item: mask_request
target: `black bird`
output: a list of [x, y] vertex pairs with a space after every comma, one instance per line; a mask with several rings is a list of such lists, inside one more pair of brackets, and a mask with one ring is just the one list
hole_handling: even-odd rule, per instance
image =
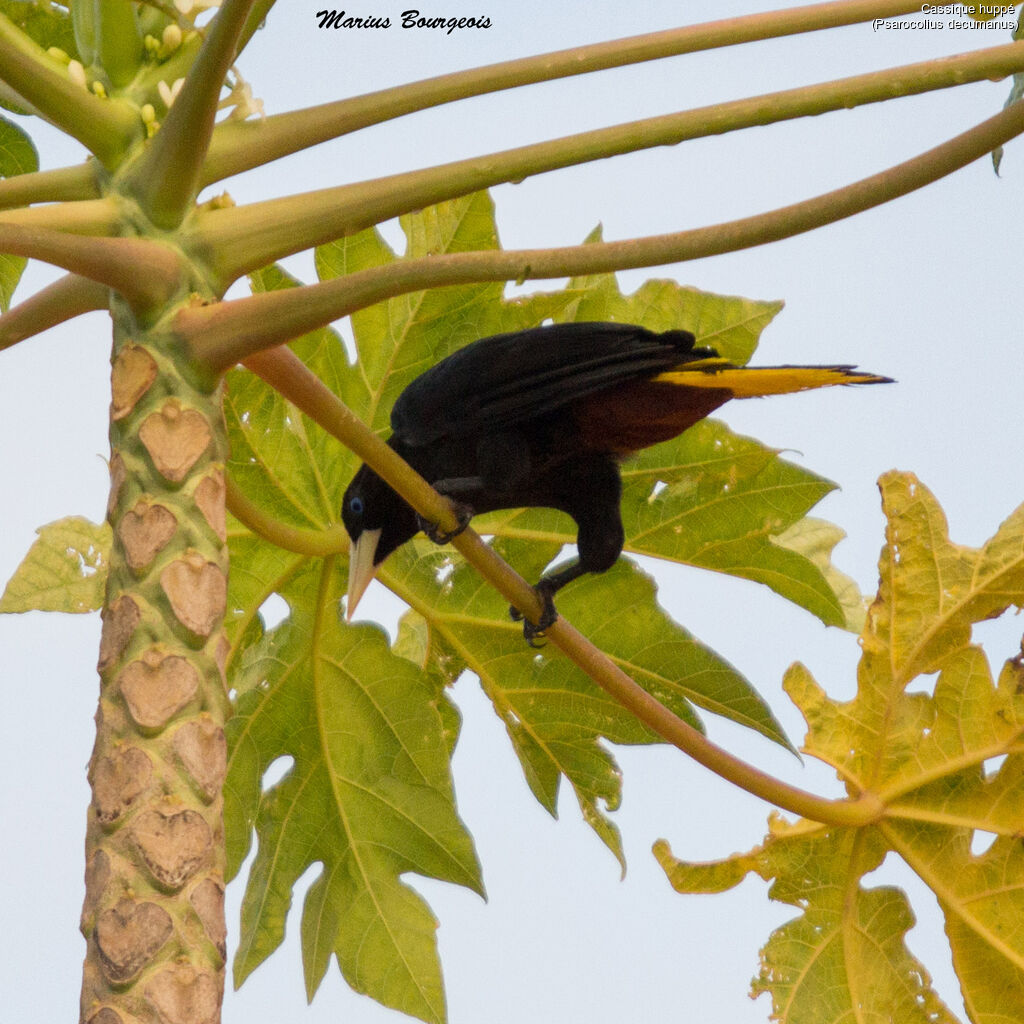
[[[635, 325], [612, 323], [564, 323], [484, 338], [457, 351], [416, 378], [399, 396], [390, 415], [394, 434], [387, 443], [440, 492], [454, 499], [465, 523], [475, 513], [518, 507], [550, 507], [568, 513], [578, 525], [578, 560], [536, 584], [546, 611], [538, 625], [523, 625], [530, 642], [555, 620], [552, 594], [581, 574], [609, 570], [623, 550], [619, 461], [631, 453], [677, 436], [730, 399], [786, 393], [830, 385], [889, 382], [889, 378], [858, 372], [849, 365], [747, 368], [734, 365], [710, 348], [695, 347], [695, 335], [683, 329], [656, 333]], [[441, 536], [368, 466], [360, 466], [343, 499], [342, 518], [352, 541], [347, 604], [348, 618], [382, 562], [421, 529], [441, 544], [453, 536]]]

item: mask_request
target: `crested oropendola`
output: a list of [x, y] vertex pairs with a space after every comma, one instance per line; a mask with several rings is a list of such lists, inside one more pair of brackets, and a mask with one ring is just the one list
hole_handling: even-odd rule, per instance
[[[857, 371], [848, 365], [748, 367], [734, 365], [711, 348], [695, 346], [695, 335], [683, 329], [656, 333], [635, 325], [599, 322], [555, 324], [481, 339], [449, 355], [409, 384], [394, 403], [388, 444], [441, 493], [454, 499], [465, 523], [475, 513], [518, 507], [550, 507], [567, 513], [576, 521], [578, 560], [536, 584], [546, 611], [539, 624], [523, 624], [530, 642], [554, 621], [553, 593], [582, 574], [609, 570], [622, 552], [624, 536], [619, 507], [621, 492], [619, 461], [633, 452], [675, 437], [731, 399], [787, 393], [831, 385], [889, 382], [889, 378]], [[343, 499], [342, 516], [352, 542], [346, 614], [348, 618], [383, 560], [422, 529], [442, 544], [453, 536], [442, 537], [365, 463], [351, 481]]]

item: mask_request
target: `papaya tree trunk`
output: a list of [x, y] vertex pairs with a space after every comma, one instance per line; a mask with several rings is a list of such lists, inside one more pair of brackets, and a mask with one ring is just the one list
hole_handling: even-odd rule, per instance
[[212, 1024], [220, 1019], [225, 959], [222, 787], [226, 762], [225, 722], [227, 697], [223, 667], [228, 646], [222, 628], [228, 586], [224, 494], [225, 439], [218, 383], [197, 380], [170, 336], [138, 323], [128, 307], [114, 300], [109, 521], [114, 534], [98, 667], [101, 679], [96, 742], [88, 771], [92, 792], [86, 839], [86, 891], [81, 926], [87, 941], [80, 1015], [84, 1024]]

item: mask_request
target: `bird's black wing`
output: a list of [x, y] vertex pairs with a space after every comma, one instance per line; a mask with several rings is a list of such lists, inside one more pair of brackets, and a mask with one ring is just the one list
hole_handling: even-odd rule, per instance
[[565, 323], [483, 338], [454, 353], [418, 377], [402, 391], [392, 410], [391, 423], [396, 436], [412, 446], [424, 446], [438, 440], [501, 431], [536, 418], [616, 384], [660, 372], [692, 359], [715, 354], [709, 350], [694, 349], [694, 335], [680, 329], [659, 334], [634, 325], [609, 323]]

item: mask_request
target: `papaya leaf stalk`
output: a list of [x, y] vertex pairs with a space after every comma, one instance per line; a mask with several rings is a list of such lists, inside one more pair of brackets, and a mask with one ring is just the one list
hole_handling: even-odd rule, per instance
[[997, 146], [1024, 131], [1024, 103], [1016, 103], [958, 136], [903, 163], [839, 189], [770, 212], [714, 226], [650, 237], [549, 249], [462, 253], [398, 262], [297, 289], [262, 293], [208, 307], [184, 307], [177, 316], [177, 328], [198, 359], [219, 371], [251, 355], [383, 299], [427, 288], [482, 281], [529, 280], [597, 273], [697, 259], [790, 237], [843, 219], [920, 188], [990, 153]]
[[[241, 206], [207, 211], [196, 220], [197, 242], [218, 252], [218, 270], [226, 284], [283, 256], [347, 235], [400, 214], [506, 182], [518, 182], [530, 176], [617, 155], [801, 117], [1011, 74], [1024, 67], [1023, 41], [938, 61], [932, 61], [639, 121], [379, 179]], [[256, 137], [250, 141], [262, 151], [262, 146]]]
[[463, 99], [527, 85], [679, 55], [898, 16], [918, 10], [919, 5], [901, 0], [835, 0], [828, 2], [705, 23], [574, 48], [457, 72], [266, 118], [259, 122], [226, 122], [215, 129], [203, 175], [205, 185], [328, 140], [411, 113]]

